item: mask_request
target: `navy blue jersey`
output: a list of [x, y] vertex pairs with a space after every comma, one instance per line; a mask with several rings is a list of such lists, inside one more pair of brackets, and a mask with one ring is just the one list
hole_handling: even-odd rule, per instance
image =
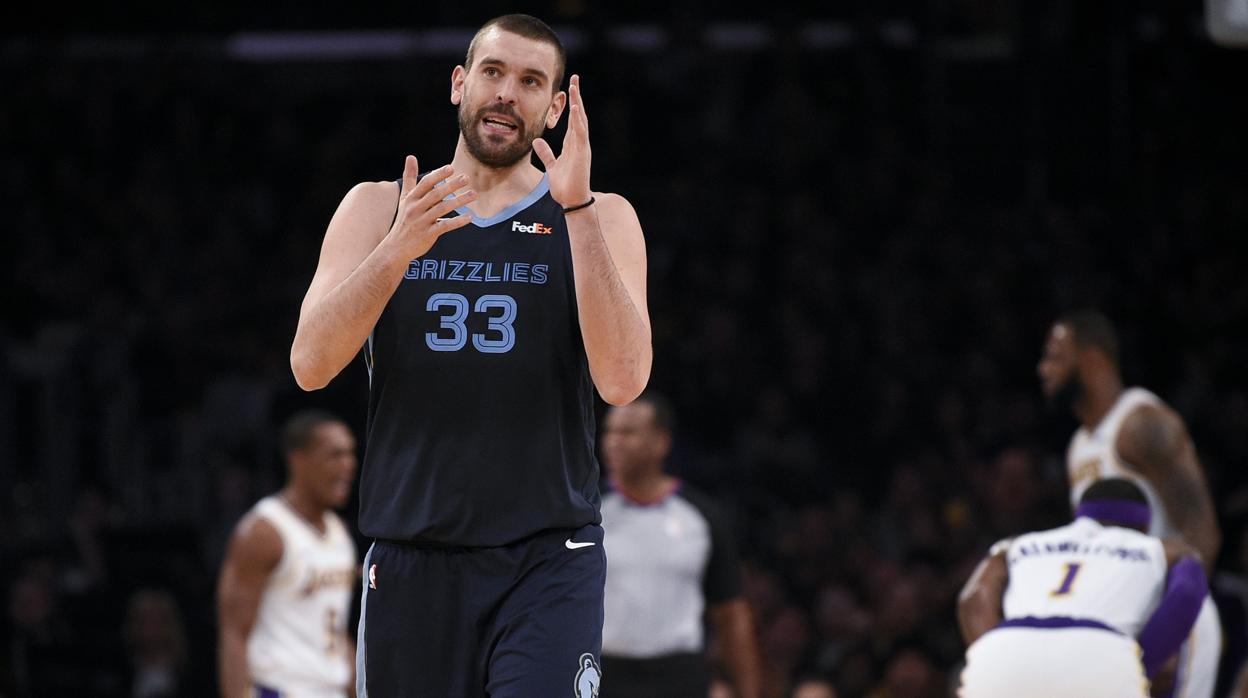
[[594, 452], [593, 388], [578, 321], [571, 253], [564, 214], [543, 180], [527, 197], [489, 219], [474, 218], [471, 224], [442, 236], [424, 256], [414, 260], [377, 322], [365, 351], [370, 371], [369, 421], [361, 479], [360, 528], [368, 537], [459, 546], [499, 546], [548, 529], [575, 529], [599, 521], [598, 465]]

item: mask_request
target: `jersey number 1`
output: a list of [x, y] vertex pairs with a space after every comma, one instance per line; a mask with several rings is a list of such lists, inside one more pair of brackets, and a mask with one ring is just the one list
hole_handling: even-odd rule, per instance
[[1081, 563], [1065, 563], [1065, 573], [1061, 583], [1058, 588], [1051, 592], [1049, 596], [1063, 596], [1068, 595], [1071, 591], [1076, 577], [1081, 568]]

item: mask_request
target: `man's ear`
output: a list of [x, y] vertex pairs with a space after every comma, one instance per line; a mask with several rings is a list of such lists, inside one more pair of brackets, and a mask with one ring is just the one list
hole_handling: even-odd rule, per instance
[[551, 103], [546, 120], [546, 128], [551, 129], [555, 127], [560, 119], [567, 102], [567, 92], [561, 91], [556, 94]]
[[458, 106], [462, 102], [464, 82], [467, 74], [466, 70], [462, 65], [458, 65], [452, 70], [450, 100], [452, 104]]

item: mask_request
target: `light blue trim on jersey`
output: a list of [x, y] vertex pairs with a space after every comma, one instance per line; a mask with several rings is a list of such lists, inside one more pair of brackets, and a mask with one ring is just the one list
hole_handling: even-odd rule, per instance
[[371, 556], [375, 543], [369, 547], [363, 562], [363, 574], [361, 604], [357, 638], [356, 663], [356, 692], [357, 698], [368, 698], [366, 675], [366, 636], [365, 627], [367, 602], [370, 579], [369, 573]]
[[[549, 191], [549, 183], [547, 175], [543, 173], [541, 180], [531, 192], [520, 200], [497, 214], [488, 218], [482, 218], [474, 215], [472, 224], [480, 228], [490, 227], [513, 217], [536, 202]], [[469, 215], [473, 212], [465, 206], [455, 209], [461, 215]]]

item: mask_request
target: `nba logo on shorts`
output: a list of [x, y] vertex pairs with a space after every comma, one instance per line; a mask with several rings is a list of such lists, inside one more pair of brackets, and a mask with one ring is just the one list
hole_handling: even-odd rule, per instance
[[370, 589], [377, 589], [376, 582], [376, 576], [377, 566], [375, 563], [370, 566], [368, 574], [368, 581]]
[[576, 698], [594, 698], [598, 697], [601, 678], [601, 673], [591, 653], [583, 653], [579, 659], [579, 668], [574, 681], [574, 689]]

